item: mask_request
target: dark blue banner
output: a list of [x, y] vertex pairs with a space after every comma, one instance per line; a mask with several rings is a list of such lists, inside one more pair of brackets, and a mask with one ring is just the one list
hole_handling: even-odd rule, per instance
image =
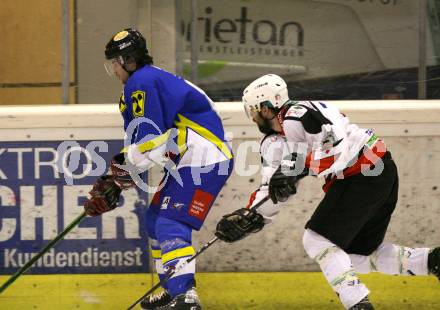
[[[98, 176], [106, 174], [110, 158], [119, 152], [124, 141], [108, 140], [106, 141], [58, 141], [0, 142], [0, 274], [12, 274], [43, 248], [47, 242], [55, 237], [83, 211], [83, 203]], [[148, 195], [141, 191], [133, 189], [124, 191], [118, 208], [101, 216], [95, 217], [87, 217], [62, 240], [42, 257], [27, 273], [33, 274], [90, 273], [135, 273], [148, 271], [147, 238], [145, 232], [144, 219]]]

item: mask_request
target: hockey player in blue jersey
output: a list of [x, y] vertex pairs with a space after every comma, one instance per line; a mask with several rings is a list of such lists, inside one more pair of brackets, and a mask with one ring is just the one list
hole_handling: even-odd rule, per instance
[[[231, 173], [233, 165], [233, 155], [225, 136], [221, 120], [213, 107], [213, 103], [202, 90], [181, 78], [154, 66], [152, 57], [148, 53], [145, 39], [137, 30], [126, 29], [115, 34], [106, 46], [107, 71], [113, 73], [125, 86], [119, 102], [119, 106], [124, 122], [124, 128], [129, 141], [122, 153], [115, 156], [111, 163], [112, 174], [97, 181], [85, 206], [86, 211], [90, 216], [98, 215], [115, 208], [121, 191], [142, 184], [138, 174], [156, 164], [171, 161], [172, 165], [165, 165], [165, 175], [149, 206], [146, 217], [146, 225], [150, 241], [152, 255], [158, 275], [162, 279], [166, 272], [195, 253], [191, 243], [192, 231], [200, 229], [216, 197]], [[142, 309], [202, 309], [195, 288], [195, 260], [165, 283], [164, 292], [145, 298], [141, 303]]]

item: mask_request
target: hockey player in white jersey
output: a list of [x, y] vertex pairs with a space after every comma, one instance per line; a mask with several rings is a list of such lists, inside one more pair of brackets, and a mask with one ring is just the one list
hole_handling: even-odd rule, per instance
[[[261, 143], [260, 152], [263, 160], [262, 181], [260, 188], [252, 194], [249, 205], [223, 217], [217, 225], [216, 235], [223, 241], [234, 242], [262, 229], [264, 225], [271, 222], [279, 210], [280, 204], [296, 193], [298, 181], [308, 175], [325, 177], [325, 196], [306, 225], [303, 237], [303, 246], [308, 256], [317, 262], [328, 282], [346, 309], [359, 310], [374, 309], [368, 298], [369, 290], [357, 277], [358, 273], [378, 272], [395, 275], [424, 275], [433, 274], [440, 279], [440, 248], [410, 248], [383, 241], [391, 216], [396, 206], [398, 193], [398, 181], [397, 168], [383, 141], [376, 136], [372, 130], [360, 128], [354, 124], [334, 106], [326, 102], [290, 101], [285, 81], [277, 75], [270, 74], [258, 78], [244, 90], [243, 101], [247, 115], [257, 124], [261, 132], [267, 134]], [[267, 202], [256, 211], [250, 208], [266, 196], [271, 197], [271, 202]]]

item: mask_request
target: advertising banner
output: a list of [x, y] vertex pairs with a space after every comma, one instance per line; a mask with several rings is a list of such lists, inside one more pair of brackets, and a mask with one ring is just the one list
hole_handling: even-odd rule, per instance
[[[0, 142], [0, 274], [12, 274], [39, 252], [46, 244], [64, 230], [83, 210], [83, 204], [96, 179], [107, 172], [109, 159], [120, 151], [123, 145], [123, 140], [89, 141], [48, 141]], [[148, 194], [134, 189], [124, 191], [120, 200], [120, 206], [114, 210], [97, 217], [87, 217], [53, 248], [48, 251], [27, 273], [31, 274], [96, 273], [135, 273], [148, 271], [147, 239], [143, 221]]]
[[[418, 66], [418, 51], [412, 47], [418, 39], [418, 1], [378, 0], [325, 0], [317, 1], [299, 0], [278, 0], [275, 5], [271, 2], [261, 0], [223, 1], [203, 0], [198, 2], [197, 28], [198, 32], [199, 84], [223, 84], [251, 80], [265, 72], [275, 73], [292, 80], [327, 77], [389, 69], [413, 67]], [[184, 72], [189, 78], [191, 43], [191, 4], [186, 1], [181, 27], [184, 40]], [[431, 62], [433, 50], [428, 44], [427, 56]]]

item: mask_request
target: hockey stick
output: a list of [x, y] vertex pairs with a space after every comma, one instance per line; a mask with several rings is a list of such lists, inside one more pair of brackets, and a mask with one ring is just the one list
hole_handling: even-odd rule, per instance
[[[164, 284], [175, 274], [179, 272], [187, 265], [207, 249], [218, 240], [218, 237], [215, 237], [209, 241], [202, 246], [196, 253], [174, 269], [169, 272], [162, 280], [155, 285], [147, 292], [141, 297], [126, 309], [131, 310], [140, 302], [146, 297], [152, 293], [157, 289]], [[269, 196], [266, 196], [254, 206], [251, 208], [255, 210], [262, 205], [268, 200], [269, 200]]]
[[44, 247], [37, 255], [33, 257], [22, 267], [9, 278], [0, 288], [0, 294], [5, 290], [21, 275], [25, 272], [41, 257], [51, 248], [59, 241], [71, 230], [81, 222], [86, 215], [85, 211], [75, 219], [57, 236]]

